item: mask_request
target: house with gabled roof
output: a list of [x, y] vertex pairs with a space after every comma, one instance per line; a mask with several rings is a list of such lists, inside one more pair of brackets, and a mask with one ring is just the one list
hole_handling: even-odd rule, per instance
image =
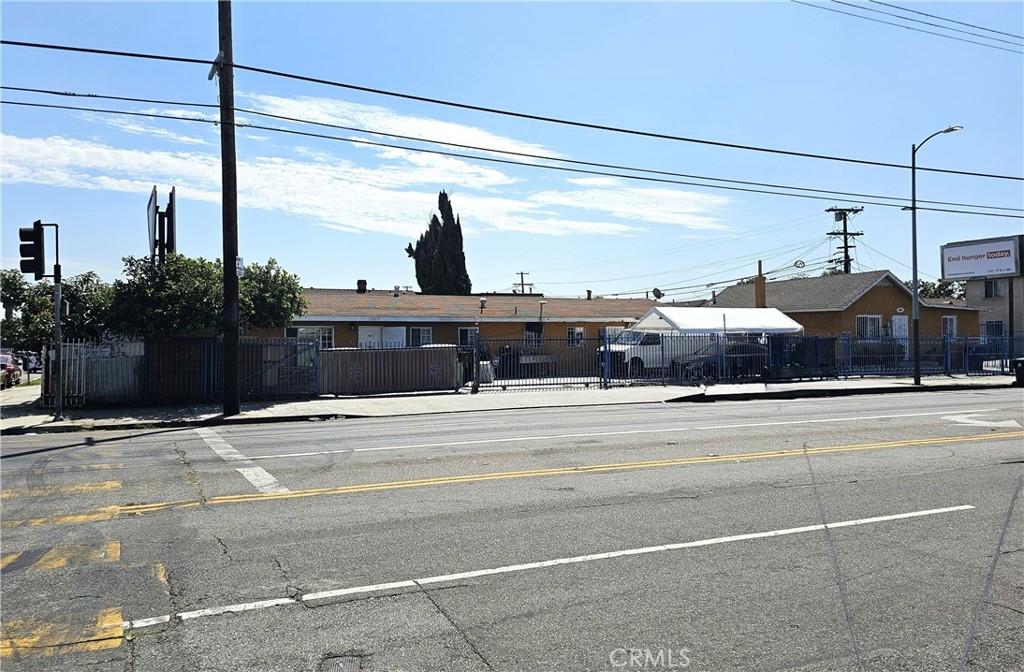
[[[788, 279], [766, 283], [765, 306], [755, 306], [755, 283], [733, 285], [718, 293], [712, 302], [719, 307], [769, 307], [778, 309], [802, 325], [808, 335], [850, 334], [866, 338], [890, 336], [909, 337], [911, 325], [912, 291], [888, 269], [868, 272]], [[979, 311], [965, 302], [949, 299], [922, 299], [920, 303], [921, 336], [977, 336], [979, 332]]]

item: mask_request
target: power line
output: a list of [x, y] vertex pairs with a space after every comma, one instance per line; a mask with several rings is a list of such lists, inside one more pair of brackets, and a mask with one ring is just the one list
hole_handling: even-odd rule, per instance
[[896, 5], [876, 0], [868, 0], [876, 4], [897, 9], [905, 12], [912, 13], [944, 21], [978, 29], [1024, 40], [1024, 36], [992, 29], [977, 25], [957, 20], [947, 18]]
[[[912, 269], [912, 267], [904, 262], [894, 258], [862, 241], [862, 245], [866, 248], [876, 253], [889, 260], [894, 262], [907, 269]], [[932, 274], [919, 270], [919, 273], [933, 278], [938, 280], [941, 279]]]
[[[907, 202], [907, 198], [768, 183], [754, 181], [714, 177], [618, 164], [579, 160], [555, 156], [478, 146], [336, 124], [308, 119], [275, 114], [246, 108], [235, 107], [237, 112], [296, 123], [313, 125], [367, 134], [472, 150], [580, 165], [669, 176], [745, 185], [865, 198], [872, 198]], [[4, 85], [0, 89], [6, 90], [76, 98], [84, 98], [176, 106], [207, 108], [219, 108], [217, 104], [141, 98], [11, 86]], [[1024, 209], [919, 199], [918, 202], [961, 207], [1024, 212]]]
[[[490, 107], [354, 84], [254, 66], [232, 63], [233, 68], [266, 75], [317, 84], [461, 109], [581, 128], [606, 131], [630, 135], [766, 153], [891, 168], [910, 169], [909, 165], [854, 158], [717, 141], [580, 121]], [[210, 60], [196, 59], [100, 49], [95, 49], [45, 43], [5, 40], [0, 40], [0, 44], [21, 47], [79, 52], [127, 57], [134, 57], [191, 63], [212, 64]], [[1024, 181], [1024, 177], [951, 169], [923, 167], [918, 166], [917, 170], [978, 177]]]
[[847, 2], [843, 0], [830, 0], [834, 3], [851, 7], [864, 11], [872, 12], [896, 18], [905, 21], [909, 21], [939, 28], [939, 29], [946, 30], [968, 35], [982, 39], [992, 40], [1012, 45], [1016, 47], [1024, 46], [1016, 42], [995, 37], [989, 37], [984, 35], [980, 35], [974, 32], [950, 27], [901, 15]]
[[[485, 156], [480, 156], [351, 138], [248, 123], [236, 123], [235, 126], [272, 132], [372, 146], [487, 162], [564, 172], [620, 178], [629, 180], [663, 184], [670, 184], [807, 199], [829, 201], [850, 199], [834, 198], [804, 194], [710, 184], [644, 176], [524, 162]], [[172, 115], [76, 106], [58, 105], [2, 100], [1, 104], [38, 108], [92, 112], [149, 118], [167, 119], [179, 122], [218, 124], [216, 120], [177, 117]], [[1016, 215], [942, 208], [930, 208], [917, 207], [918, 210], [970, 215], [1023, 219], [1024, 215]], [[867, 204], [900, 209], [906, 207], [899, 204], [863, 200]]]
[[914, 31], [981, 46], [1024, 56], [1024, 52], [976, 41], [922, 29], [906, 25], [865, 16], [833, 8], [810, 3], [799, 0], [789, 0], [794, 3], [817, 9], [834, 12], [861, 19]]

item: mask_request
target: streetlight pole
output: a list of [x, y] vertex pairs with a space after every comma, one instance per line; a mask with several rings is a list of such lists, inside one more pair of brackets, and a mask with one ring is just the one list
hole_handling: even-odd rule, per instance
[[912, 219], [912, 332], [913, 367], [914, 385], [921, 385], [920, 334], [919, 285], [918, 260], [917, 230], [916, 179], [916, 155], [918, 150], [928, 141], [937, 135], [962, 130], [963, 126], [953, 125], [934, 133], [918, 144], [912, 145], [911, 160], [911, 179], [912, 203], [911, 207]]

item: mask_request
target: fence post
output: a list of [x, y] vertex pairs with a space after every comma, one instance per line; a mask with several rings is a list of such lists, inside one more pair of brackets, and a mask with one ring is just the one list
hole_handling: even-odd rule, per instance
[[610, 385], [610, 342], [608, 328], [601, 329], [602, 345], [602, 355], [601, 378], [601, 385], [602, 389], [609, 389]]
[[474, 333], [473, 344], [473, 356], [472, 369], [473, 375], [471, 389], [471, 394], [477, 394], [479, 391], [480, 365], [479, 329]]

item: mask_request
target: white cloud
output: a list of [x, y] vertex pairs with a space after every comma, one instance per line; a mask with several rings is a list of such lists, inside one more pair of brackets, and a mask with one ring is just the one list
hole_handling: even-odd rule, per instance
[[360, 104], [331, 98], [311, 97], [288, 98], [259, 94], [237, 93], [235, 97], [248, 101], [250, 106], [261, 112], [380, 132], [480, 147], [492, 148], [496, 150], [560, 156], [541, 145], [523, 142], [472, 126], [399, 113], [385, 107]]
[[124, 132], [135, 135], [146, 135], [181, 144], [196, 145], [204, 145], [208, 144], [206, 140], [195, 136], [183, 135], [155, 125], [139, 122], [132, 118], [109, 116], [90, 113], [85, 117], [91, 121], [98, 121]]
[[529, 197], [532, 202], [545, 205], [568, 207], [604, 213], [624, 220], [677, 225], [692, 229], [724, 229], [728, 227], [715, 216], [731, 200], [727, 197], [675, 189], [617, 186], [608, 182], [605, 188], [594, 188], [564, 191], [549, 190], [533, 194]]
[[[298, 146], [289, 157], [268, 155], [242, 158], [238, 164], [239, 203], [241, 207], [282, 212], [309, 219], [313, 224], [342, 232], [377, 232], [413, 238], [419, 234], [436, 204], [437, 189], [459, 192], [452, 195], [468, 236], [490, 231], [513, 231], [531, 234], [633, 236], [647, 223], [680, 225], [689, 229], [724, 228], [714, 214], [729, 201], [723, 197], [675, 190], [638, 188], [607, 181], [573, 182], [587, 189], [526, 191], [522, 197], [496, 196], [487, 191], [517, 182], [500, 171], [457, 159], [391, 149], [376, 153], [377, 166], [364, 166], [322, 150]], [[218, 153], [191, 151], [148, 151], [120, 148], [99, 142], [65, 137], [27, 138], [3, 134], [2, 176], [5, 184], [32, 183], [71, 188], [95, 189], [144, 194], [156, 183], [177, 185], [179, 198], [220, 203], [220, 163]], [[580, 211], [601, 213], [597, 218], [572, 214]]]

